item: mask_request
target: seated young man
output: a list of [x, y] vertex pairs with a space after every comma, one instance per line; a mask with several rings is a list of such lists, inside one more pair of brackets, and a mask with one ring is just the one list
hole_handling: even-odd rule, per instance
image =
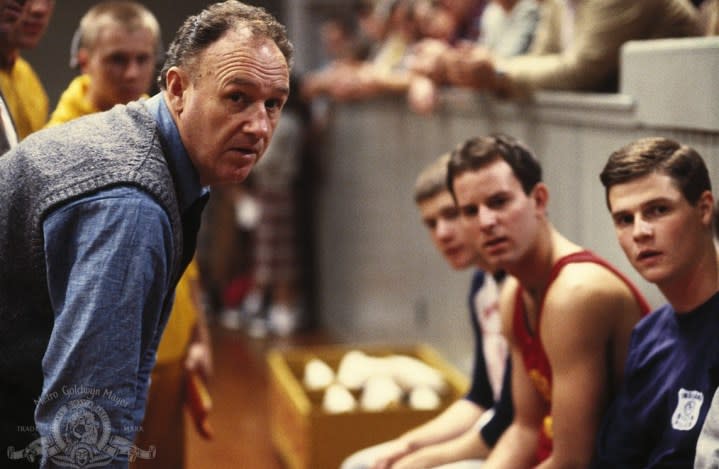
[[633, 333], [626, 365], [625, 383], [607, 418], [600, 434], [596, 467], [608, 468], [623, 467], [693, 467], [698, 437], [719, 381], [719, 308], [717, 255], [712, 232], [713, 200], [709, 175], [703, 160], [694, 149], [664, 137], [637, 140], [611, 154], [601, 174], [601, 180], [606, 189], [606, 198], [620, 246], [635, 269], [648, 281], [656, 284], [668, 302], [639, 323]]
[[[499, 400], [504, 378], [509, 379], [505, 367], [507, 360], [507, 345], [502, 335], [497, 300], [503, 274], [492, 274], [465, 237], [458, 211], [446, 186], [446, 174], [449, 155], [443, 155], [419, 174], [415, 187], [415, 200], [433, 242], [452, 268], [459, 270], [475, 265], [481, 267], [475, 272], [469, 297], [470, 316], [475, 336], [474, 366], [471, 387], [466, 397], [455, 402], [437, 417], [391, 441], [368, 448], [352, 455], [342, 465], [342, 469], [432, 467], [460, 460], [484, 458], [512, 419], [511, 395], [503, 393], [502, 406], [491, 413], [485, 412]], [[478, 422], [484, 414], [485, 418]]]
[[623, 378], [623, 366], [632, 329], [649, 307], [634, 286], [607, 262], [566, 238], [555, 229], [547, 217], [549, 190], [541, 179], [541, 167], [529, 149], [510, 137], [496, 135], [470, 139], [452, 153], [448, 178], [467, 230], [484, 259], [511, 275], [500, 299], [503, 328], [509, 340], [512, 360], [512, 392], [515, 416], [512, 423], [502, 436], [482, 468], [547, 468], [586, 467], [592, 459], [597, 431], [607, 405]]

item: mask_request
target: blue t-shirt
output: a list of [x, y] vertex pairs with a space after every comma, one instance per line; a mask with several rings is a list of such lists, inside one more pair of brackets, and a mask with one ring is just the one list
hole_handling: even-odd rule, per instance
[[493, 407], [494, 403], [494, 397], [488, 376], [487, 367], [484, 355], [482, 335], [477, 315], [474, 299], [477, 294], [485, 286], [485, 273], [481, 270], [477, 270], [473, 276], [468, 299], [470, 318], [475, 342], [474, 361], [472, 375], [471, 385], [466, 397], [470, 401], [486, 409]]
[[[465, 398], [474, 403], [486, 409], [492, 409], [492, 416], [482, 426], [480, 431], [485, 442], [489, 447], [493, 447], [511, 422], [513, 418], [513, 407], [511, 399], [511, 390], [510, 379], [511, 373], [509, 356], [505, 368], [500, 399], [495, 402], [494, 393], [491, 386], [484, 354], [482, 334], [474, 299], [477, 294], [485, 285], [486, 273], [478, 269], [473, 276], [469, 297], [469, 305], [470, 317], [475, 340], [474, 363], [472, 374], [471, 386]], [[495, 273], [495, 280], [499, 285], [504, 280], [505, 276], [504, 272]]]
[[719, 383], [719, 292], [706, 302], [691, 312], [679, 314], [669, 305], [665, 305], [643, 319], [633, 331], [625, 369], [625, 378], [622, 390], [606, 415], [598, 440], [597, 455], [594, 468], [689, 468], [693, 465], [697, 440], [716, 388]]

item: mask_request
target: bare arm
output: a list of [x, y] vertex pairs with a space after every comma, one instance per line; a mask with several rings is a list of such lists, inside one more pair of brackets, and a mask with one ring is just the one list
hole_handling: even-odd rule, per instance
[[607, 360], [612, 355], [610, 346], [614, 341], [612, 334], [616, 322], [627, 316], [636, 315], [637, 306], [624, 285], [612, 274], [595, 264], [573, 264], [565, 267], [547, 294], [540, 331], [553, 374], [552, 396], [553, 450], [551, 456], [538, 467], [542, 469], [557, 468], [584, 468], [589, 465], [594, 451], [596, 435], [610, 392], [609, 386], [611, 382], [608, 372], [615, 365]]
[[438, 416], [426, 423], [404, 434], [401, 438], [411, 442], [415, 448], [422, 447], [450, 439], [455, 437], [461, 434], [474, 425], [485, 410], [468, 400], [464, 399], [459, 399]]
[[490, 450], [484, 441], [476, 425], [471, 425], [473, 426], [457, 437], [437, 444], [428, 446], [418, 450], [398, 460], [395, 464], [390, 467], [393, 469], [409, 469], [423, 467], [435, 467], [446, 464], [463, 460], [474, 459], [485, 459], [488, 455]]
[[[627, 40], [647, 38], [652, 22], [658, 21], [657, 13], [665, 23], [671, 20], [677, 23], [670, 27], [672, 36], [692, 34], [692, 16], [696, 16], [688, 2], [683, 6], [678, 5], [656, 12], [658, 2], [615, 0], [587, 0], [580, 3], [572, 48], [562, 53], [552, 53], [544, 55], [527, 55], [511, 58], [499, 66], [511, 77], [513, 91], [534, 89], [592, 90], [606, 84], [618, 72], [620, 48]], [[683, 21], [686, 25], [680, 26]]]
[[202, 288], [200, 280], [196, 272], [188, 279], [189, 283], [191, 300], [196, 313], [196, 319], [192, 334], [191, 342], [188, 347], [187, 356], [185, 362], [185, 368], [189, 371], [196, 371], [206, 380], [213, 374], [213, 367], [211, 337], [209, 330], [205, 309], [201, 299], [202, 295]]
[[475, 404], [465, 399], [460, 399], [452, 404], [442, 413], [428, 422], [411, 430], [394, 440], [393, 444], [387, 447], [387, 452], [376, 460], [373, 468], [377, 469], [393, 467], [392, 464], [408, 454], [413, 453], [423, 448], [453, 439], [467, 431], [472, 429], [484, 410]]

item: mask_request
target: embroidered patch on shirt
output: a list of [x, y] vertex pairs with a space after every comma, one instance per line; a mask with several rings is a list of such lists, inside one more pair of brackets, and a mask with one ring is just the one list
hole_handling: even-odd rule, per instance
[[699, 391], [688, 390], [681, 388], [678, 393], [678, 403], [676, 408], [672, 417], [672, 427], [676, 430], [684, 431], [691, 430], [697, 423], [704, 398], [703, 393]]

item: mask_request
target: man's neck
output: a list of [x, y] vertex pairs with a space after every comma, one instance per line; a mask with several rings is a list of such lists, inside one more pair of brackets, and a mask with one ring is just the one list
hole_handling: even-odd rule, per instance
[[92, 105], [95, 109], [101, 112], [108, 110], [112, 107], [112, 104], [104, 101], [97, 94], [94, 90], [91, 79], [88, 86], [87, 95], [87, 99]]
[[657, 286], [677, 313], [687, 313], [692, 311], [703, 304], [713, 296], [719, 288], [719, 258], [712, 242], [711, 247], [707, 247], [706, 254], [693, 263], [691, 271], [685, 274], [679, 279], [669, 279]]
[[541, 229], [534, 244], [525, 255], [517, 264], [507, 268], [507, 271], [518, 279], [523, 288], [535, 301], [539, 301], [544, 294], [549, 283], [553, 266], [559, 259], [571, 253], [581, 251], [582, 248], [566, 239], [548, 221]]
[[19, 56], [19, 49], [15, 48], [8, 48], [0, 46], [0, 70], [10, 71], [13, 67]]
[[519, 1], [520, 0], [501, 0], [497, 2], [507, 14], [511, 13], [511, 12], [516, 5]]
[[524, 290], [534, 298], [540, 296], [546, 286], [553, 263], [554, 239], [553, 233], [554, 229], [547, 223], [541, 227], [535, 240], [528, 250], [514, 265], [508, 266], [506, 270], [512, 275], [516, 277]]

